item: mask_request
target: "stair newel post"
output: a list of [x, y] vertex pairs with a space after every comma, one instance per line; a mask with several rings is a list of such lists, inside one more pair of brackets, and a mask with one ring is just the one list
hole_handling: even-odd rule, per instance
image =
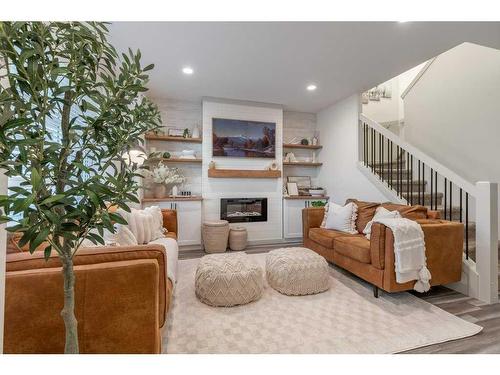
[[476, 205], [475, 209], [476, 213], [476, 268], [479, 278], [479, 299], [488, 303], [494, 303], [498, 302], [498, 183], [482, 182], [476, 182]]

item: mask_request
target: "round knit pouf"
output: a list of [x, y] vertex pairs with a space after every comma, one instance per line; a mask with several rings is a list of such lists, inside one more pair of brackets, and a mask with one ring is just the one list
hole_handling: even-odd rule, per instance
[[218, 253], [225, 252], [227, 248], [228, 243], [229, 231], [230, 230], [228, 220], [216, 220], [214, 221], [207, 221], [203, 223], [202, 235], [205, 252], [210, 253]]
[[229, 246], [231, 250], [236, 251], [243, 250], [246, 248], [247, 244], [247, 238], [248, 236], [246, 228], [242, 227], [235, 227], [230, 229], [229, 238]]
[[196, 271], [195, 280], [195, 293], [199, 300], [206, 304], [213, 306], [222, 306], [227, 307], [246, 304], [259, 299], [263, 293], [264, 275], [263, 268], [253, 261], [244, 253], [231, 253], [229, 254], [218, 254], [206, 255], [201, 259]]
[[287, 295], [304, 295], [320, 293], [329, 289], [330, 283], [328, 264], [324, 258], [313, 251], [305, 248], [296, 247], [298, 248], [286, 248], [274, 250], [269, 252], [266, 258], [266, 274], [267, 280], [270, 286], [281, 293]]

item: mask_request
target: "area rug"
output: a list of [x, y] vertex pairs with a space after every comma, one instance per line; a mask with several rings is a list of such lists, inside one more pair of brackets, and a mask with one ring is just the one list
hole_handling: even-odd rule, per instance
[[[394, 353], [474, 335], [481, 331], [481, 327], [463, 320], [408, 293], [387, 294], [382, 292], [380, 298], [375, 299], [370, 285], [340, 270], [330, 267], [331, 277], [331, 288], [326, 292], [315, 295], [295, 297], [282, 295], [267, 285], [261, 299], [246, 305], [228, 308], [210, 307], [197, 300], [194, 290], [194, 277], [198, 259], [179, 261], [178, 282], [175, 289], [173, 307], [169, 315], [168, 327], [163, 342], [163, 350], [167, 353], [334, 353]], [[264, 267], [266, 254], [250, 255]]]

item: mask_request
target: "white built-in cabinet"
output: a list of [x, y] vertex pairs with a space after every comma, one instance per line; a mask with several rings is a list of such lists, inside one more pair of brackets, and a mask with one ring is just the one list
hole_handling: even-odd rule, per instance
[[184, 246], [201, 245], [201, 218], [202, 200], [181, 200], [177, 201], [150, 202], [143, 202], [144, 207], [156, 205], [161, 208], [172, 209], [177, 209], [178, 227], [177, 239], [179, 246]]
[[283, 198], [283, 222], [284, 230], [283, 228], [284, 238], [289, 239], [298, 239], [302, 238], [302, 209], [311, 206], [311, 202], [320, 201], [327, 202], [328, 198], [295, 199], [294, 199]]

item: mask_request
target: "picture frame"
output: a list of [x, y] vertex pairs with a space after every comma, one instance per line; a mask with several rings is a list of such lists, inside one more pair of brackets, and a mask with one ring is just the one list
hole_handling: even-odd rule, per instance
[[297, 183], [293, 182], [288, 182], [287, 185], [287, 191], [289, 196], [297, 196], [299, 195], [298, 186], [297, 188]]

